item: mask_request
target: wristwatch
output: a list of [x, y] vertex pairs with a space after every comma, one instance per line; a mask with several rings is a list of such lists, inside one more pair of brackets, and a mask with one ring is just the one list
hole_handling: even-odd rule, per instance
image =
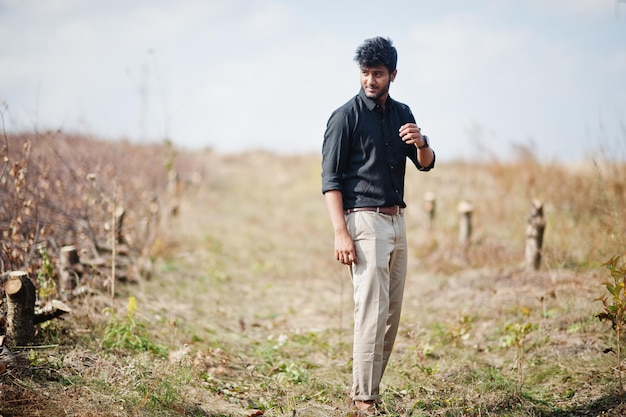
[[418, 149], [424, 149], [429, 147], [429, 141], [428, 137], [429, 136], [423, 135], [424, 144], [420, 146], [418, 146]]

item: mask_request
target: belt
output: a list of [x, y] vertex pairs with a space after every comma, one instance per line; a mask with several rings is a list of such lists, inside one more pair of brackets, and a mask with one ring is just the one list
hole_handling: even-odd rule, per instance
[[386, 215], [399, 215], [403, 214], [404, 209], [397, 205], [392, 206], [384, 207], [362, 207], [352, 208], [345, 210], [345, 214], [349, 214], [354, 212], [363, 211], [367, 211], [385, 214]]

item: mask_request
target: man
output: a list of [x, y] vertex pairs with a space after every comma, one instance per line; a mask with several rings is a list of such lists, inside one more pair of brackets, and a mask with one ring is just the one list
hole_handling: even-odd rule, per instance
[[379, 386], [393, 347], [399, 324], [407, 266], [407, 241], [403, 212], [406, 205], [403, 200], [406, 162], [408, 157], [420, 171], [428, 171], [434, 167], [435, 155], [426, 136], [422, 134], [409, 107], [389, 97], [390, 84], [396, 79], [397, 52], [390, 39], [377, 37], [365, 40], [356, 50], [355, 61], [359, 64], [361, 89], [356, 96], [333, 112], [328, 121], [322, 149], [322, 189], [335, 236], [334, 243], [335, 258], [344, 265], [348, 265], [353, 286], [354, 308], [353, 381], [350, 397], [351, 406], [367, 415], [374, 415], [380, 398]]

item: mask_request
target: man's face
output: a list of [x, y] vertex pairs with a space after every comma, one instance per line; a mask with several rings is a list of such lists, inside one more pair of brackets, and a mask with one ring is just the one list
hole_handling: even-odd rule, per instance
[[386, 66], [382, 64], [374, 67], [361, 67], [360, 75], [361, 85], [367, 97], [376, 100], [386, 99], [389, 91], [390, 83], [394, 81], [397, 71], [396, 69], [390, 74]]

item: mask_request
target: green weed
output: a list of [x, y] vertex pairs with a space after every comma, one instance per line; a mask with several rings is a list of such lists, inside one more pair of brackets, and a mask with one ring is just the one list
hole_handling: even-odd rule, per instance
[[104, 314], [109, 315], [109, 321], [104, 330], [104, 336], [102, 342], [103, 348], [122, 349], [128, 349], [140, 352], [152, 352], [160, 356], [166, 356], [169, 350], [165, 347], [151, 342], [146, 333], [145, 325], [136, 319], [136, 299], [130, 296], [125, 316], [121, 319], [117, 319], [111, 308], [104, 308]]
[[621, 261], [621, 256], [617, 256], [612, 258], [603, 265], [609, 270], [609, 274], [612, 280], [604, 283], [604, 284], [610, 296], [604, 295], [595, 301], [601, 301], [604, 307], [604, 311], [596, 315], [600, 321], [609, 321], [616, 335], [616, 366], [618, 374], [619, 384], [619, 392], [620, 398], [623, 398], [624, 392], [624, 388], [621, 367], [622, 354], [621, 351], [621, 344], [622, 332], [626, 323], [626, 268]]
[[531, 323], [526, 323], [522, 324], [518, 323], [506, 324], [504, 335], [501, 340], [501, 347], [514, 347], [516, 352], [513, 365], [513, 369], [517, 371], [518, 375], [518, 389], [521, 389], [524, 383], [524, 369], [527, 349], [526, 344], [527, 336], [537, 327]]
[[54, 278], [54, 268], [46, 246], [41, 246], [38, 251], [42, 259], [41, 264], [37, 270], [37, 292], [40, 300], [48, 300], [56, 294], [56, 286]]

